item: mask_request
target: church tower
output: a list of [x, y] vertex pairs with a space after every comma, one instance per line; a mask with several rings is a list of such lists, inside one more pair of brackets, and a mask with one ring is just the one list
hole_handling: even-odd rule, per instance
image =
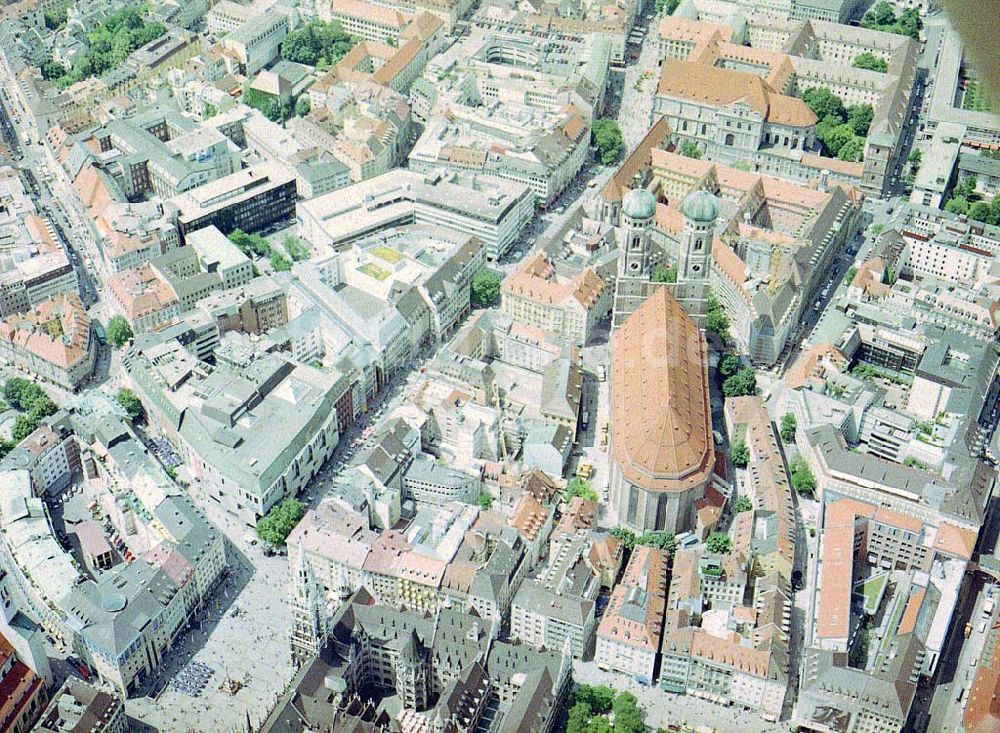
[[707, 309], [707, 294], [712, 257], [712, 247], [719, 210], [719, 203], [716, 196], [706, 190], [697, 190], [688, 194], [680, 207], [684, 218], [684, 228], [678, 245], [677, 280], [675, 295], [695, 322], [703, 328]]
[[640, 305], [647, 295], [647, 285], [651, 272], [651, 229], [656, 208], [656, 199], [648, 190], [636, 188], [627, 193], [623, 199], [619, 223], [621, 233], [618, 275], [616, 282], [612, 324], [615, 329]]

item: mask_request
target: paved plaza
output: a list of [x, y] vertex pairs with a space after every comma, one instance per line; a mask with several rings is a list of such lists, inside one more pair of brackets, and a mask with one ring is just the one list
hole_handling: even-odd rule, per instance
[[[221, 733], [246, 729], [247, 715], [255, 726], [264, 718], [292, 676], [288, 643], [287, 576], [285, 557], [264, 557], [259, 545], [249, 548], [237, 538], [240, 549], [234, 551], [232, 541], [227, 550], [232, 565], [228, 582], [218, 588], [202, 617], [184, 636], [152, 685], [151, 696], [131, 698], [126, 705], [127, 715], [144, 723], [147, 731]], [[193, 660], [215, 670], [198, 697], [194, 697], [175, 688], [169, 682]], [[233, 696], [218, 689], [227, 678], [239, 682], [242, 686]], [[237, 527], [230, 525], [225, 528], [231, 540]]]

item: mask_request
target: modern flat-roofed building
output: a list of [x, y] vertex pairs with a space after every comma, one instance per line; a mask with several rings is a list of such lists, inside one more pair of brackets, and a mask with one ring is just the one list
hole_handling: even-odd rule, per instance
[[341, 430], [336, 407], [341, 400], [350, 399], [350, 385], [345, 375], [326, 373], [298, 364], [276, 354], [256, 353], [250, 343], [229, 333], [215, 351], [216, 367], [207, 370], [176, 341], [151, 336], [137, 344], [127, 357], [129, 377], [168, 435], [180, 444], [195, 476], [197, 490], [219, 503], [239, 520], [251, 524], [285, 498], [296, 495], [315, 475], [336, 448]]
[[612, 395], [612, 456], [609, 510], [618, 522], [639, 532], [659, 530], [678, 532], [694, 528], [694, 504], [711, 481], [715, 462], [708, 388], [706, 340], [677, 301], [665, 288], [658, 288], [612, 335], [611, 391]]
[[297, 196], [295, 172], [287, 166], [274, 160], [252, 166], [204, 185], [186, 191], [170, 200], [178, 209], [178, 226], [182, 235], [209, 226], [215, 226], [225, 235], [237, 228], [250, 232], [255, 232], [275, 222], [290, 218], [294, 215]]
[[475, 236], [485, 244], [487, 259], [496, 260], [504, 255], [533, 216], [533, 200], [530, 190], [525, 185], [469, 175], [444, 175], [439, 172], [425, 174], [404, 170], [396, 170], [299, 204], [298, 215], [302, 223], [302, 236], [309, 241], [339, 250], [355, 241], [403, 224], [433, 224]]
[[229, 55], [235, 63], [236, 70], [244, 76], [251, 77], [278, 57], [281, 43], [290, 30], [289, 17], [283, 12], [273, 9], [269, 12], [256, 12], [251, 14], [249, 19], [227, 34], [222, 40], [223, 53]]
[[253, 276], [253, 265], [249, 258], [213, 225], [199, 230], [189, 231], [185, 237], [185, 245], [193, 249], [197, 255], [201, 269], [207, 272], [216, 273], [221, 279], [222, 289], [227, 290], [249, 283]]

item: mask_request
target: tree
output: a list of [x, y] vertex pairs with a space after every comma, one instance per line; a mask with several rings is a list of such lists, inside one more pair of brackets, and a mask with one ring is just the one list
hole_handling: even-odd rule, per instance
[[269, 259], [272, 269], [277, 272], [291, 271], [292, 263], [280, 253], [273, 250]]
[[855, 134], [861, 137], [867, 137], [873, 117], [873, 107], [869, 104], [863, 104], [849, 106], [846, 111], [847, 121], [851, 126]]
[[106, 330], [106, 336], [109, 343], [116, 348], [120, 348], [132, 339], [134, 335], [133, 331], [128, 321], [122, 315], [115, 315], [109, 321]]
[[620, 127], [615, 119], [607, 118], [596, 120], [592, 127], [592, 139], [598, 150], [598, 154], [602, 164], [609, 165], [617, 160], [621, 154], [624, 147], [624, 141]]
[[479, 507], [484, 510], [488, 510], [491, 509], [493, 500], [491, 495], [487, 492], [481, 491], [478, 496], [476, 502]]
[[706, 538], [706, 547], [709, 553], [716, 554], [728, 554], [731, 550], [731, 541], [727, 534], [723, 532], [713, 532]]
[[696, 143], [690, 140], [683, 140], [680, 145], [679, 150], [680, 154], [686, 157], [694, 159], [700, 159], [702, 156], [702, 152]]
[[738, 495], [734, 503], [733, 508], [734, 513], [740, 513], [753, 510], [753, 505], [750, 499], [744, 495]]
[[566, 726], [566, 733], [587, 733], [588, 724], [592, 716], [587, 703], [579, 702], [573, 705], [568, 714]]
[[67, 69], [61, 64], [50, 58], [43, 62], [40, 68], [43, 78], [47, 80], [56, 80], [63, 76], [67, 73]]
[[726, 354], [720, 360], [718, 368], [720, 376], [724, 379], [735, 374], [740, 369], [740, 360], [738, 356], [734, 354]]
[[748, 446], [746, 444], [743, 440], [738, 440], [731, 445], [731, 458], [735, 466], [739, 468], [745, 468], [748, 464], [750, 459]]
[[45, 417], [51, 416], [58, 411], [58, 407], [39, 385], [26, 379], [14, 377], [8, 380], [4, 388], [4, 398], [9, 405], [20, 412], [27, 413], [27, 417], [34, 421], [36, 428], [38, 422]]
[[256, 234], [249, 234], [238, 228], [228, 235], [228, 239], [239, 248], [242, 253], [248, 257], [270, 257], [272, 251], [270, 246], [266, 239]]
[[312, 66], [322, 65], [327, 68], [331, 67], [350, 51], [355, 42], [338, 21], [326, 22], [317, 20], [307, 24], [300, 29], [287, 34], [281, 44], [281, 55], [283, 59]]
[[755, 394], [756, 388], [756, 377], [755, 372], [752, 368], [747, 367], [741, 369], [735, 374], [724, 380], [723, 385], [723, 393], [725, 397], [735, 397]]
[[888, 70], [888, 64], [884, 59], [876, 56], [869, 52], [863, 52], [854, 58], [851, 65], [855, 68], [864, 69], [884, 73]]
[[627, 550], [631, 550], [635, 547], [636, 541], [636, 536], [633, 531], [625, 527], [619, 525], [611, 529], [609, 534], [622, 542], [622, 543]]
[[706, 330], [715, 333], [719, 337], [723, 344], [728, 343], [730, 323], [729, 318], [724, 309], [711, 293], [708, 298], [706, 316]]
[[573, 498], [578, 496], [590, 501], [597, 501], [598, 497], [596, 493], [589, 482], [579, 477], [574, 477], [568, 483], [564, 495], [564, 499], [567, 503]]
[[612, 708], [614, 722], [613, 729], [614, 733], [645, 733], [645, 713], [639, 706], [635, 696], [627, 692], [621, 692], [615, 698]]
[[257, 522], [256, 531], [261, 540], [273, 546], [283, 545], [288, 536], [305, 514], [306, 507], [303, 503], [293, 498], [288, 498], [275, 506], [263, 517]]
[[591, 685], [581, 684], [574, 694], [573, 698], [575, 704], [579, 703], [583, 703], [587, 705], [591, 715], [603, 715], [611, 711], [615, 696], [615, 691], [610, 687], [603, 685]]
[[827, 88], [823, 87], [812, 87], [803, 92], [801, 99], [811, 109], [820, 121], [829, 116], [840, 120], [846, 119], [843, 102], [840, 97]]
[[606, 717], [592, 717], [587, 725], [586, 733], [613, 733], [613, 728]]
[[19, 414], [16, 418], [13, 426], [11, 430], [11, 436], [15, 444], [19, 443], [36, 430], [39, 424], [39, 420], [30, 414]]
[[677, 283], [677, 277], [676, 268], [669, 265], [658, 264], [654, 269], [651, 276], [651, 281], [661, 283]]
[[895, 22], [895, 13], [892, 5], [885, 0], [881, 0], [867, 12], [863, 18], [862, 25], [869, 23], [875, 26], [883, 26], [891, 24]]
[[301, 95], [296, 101], [295, 106], [295, 114], [300, 117], [307, 115], [311, 110], [311, 100], [309, 96], [305, 95]]
[[824, 132], [822, 139], [823, 144], [830, 156], [836, 157], [842, 148], [856, 137], [853, 127], [848, 123], [843, 123]]
[[907, 159], [911, 166], [919, 167], [922, 161], [922, 151], [918, 148], [914, 147], [911, 151]]
[[960, 196], [954, 196], [946, 202], [945, 207], [944, 207], [946, 211], [960, 215], [967, 215], [969, 210], [969, 202], [964, 198]]
[[658, 15], [670, 15], [675, 11], [681, 0], [655, 0], [655, 8]]
[[845, 143], [840, 149], [836, 155], [839, 160], [850, 162], [859, 162], [863, 160], [864, 154], [864, 141], [861, 137], [854, 136]]
[[646, 546], [661, 550], [672, 556], [676, 550], [677, 545], [675, 534], [663, 531], [650, 531], [638, 536], [635, 541], [636, 546]]
[[130, 419], [134, 422], [142, 422], [144, 419], [144, 409], [141, 402], [135, 393], [130, 389], [121, 387], [115, 395], [115, 399], [119, 405], [123, 408]]
[[498, 274], [488, 269], [482, 269], [475, 274], [472, 280], [470, 291], [472, 303], [475, 307], [493, 307], [500, 299], [501, 280]]
[[68, 18], [67, 8], [63, 8], [59, 10], [50, 10], [44, 11], [44, 22], [46, 27], [50, 30], [58, 30], [66, 25]]
[[846, 272], [843, 279], [843, 284], [849, 285], [857, 274], [858, 270], [857, 266], [851, 266]]
[[780, 429], [779, 433], [782, 440], [786, 443], [790, 443], [794, 442], [797, 426], [797, 422], [795, 414], [790, 412], [784, 414], [781, 419]]
[[789, 467], [792, 487], [799, 493], [805, 495], [813, 496], [816, 484], [814, 476], [805, 461], [800, 455], [795, 455], [789, 463]]

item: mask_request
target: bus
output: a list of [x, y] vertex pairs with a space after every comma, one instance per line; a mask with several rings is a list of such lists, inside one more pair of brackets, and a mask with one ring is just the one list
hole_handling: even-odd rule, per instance
[[582, 422], [581, 420], [582, 427], [585, 431], [588, 427], [589, 419], [589, 412], [585, 410], [582, 415]]

